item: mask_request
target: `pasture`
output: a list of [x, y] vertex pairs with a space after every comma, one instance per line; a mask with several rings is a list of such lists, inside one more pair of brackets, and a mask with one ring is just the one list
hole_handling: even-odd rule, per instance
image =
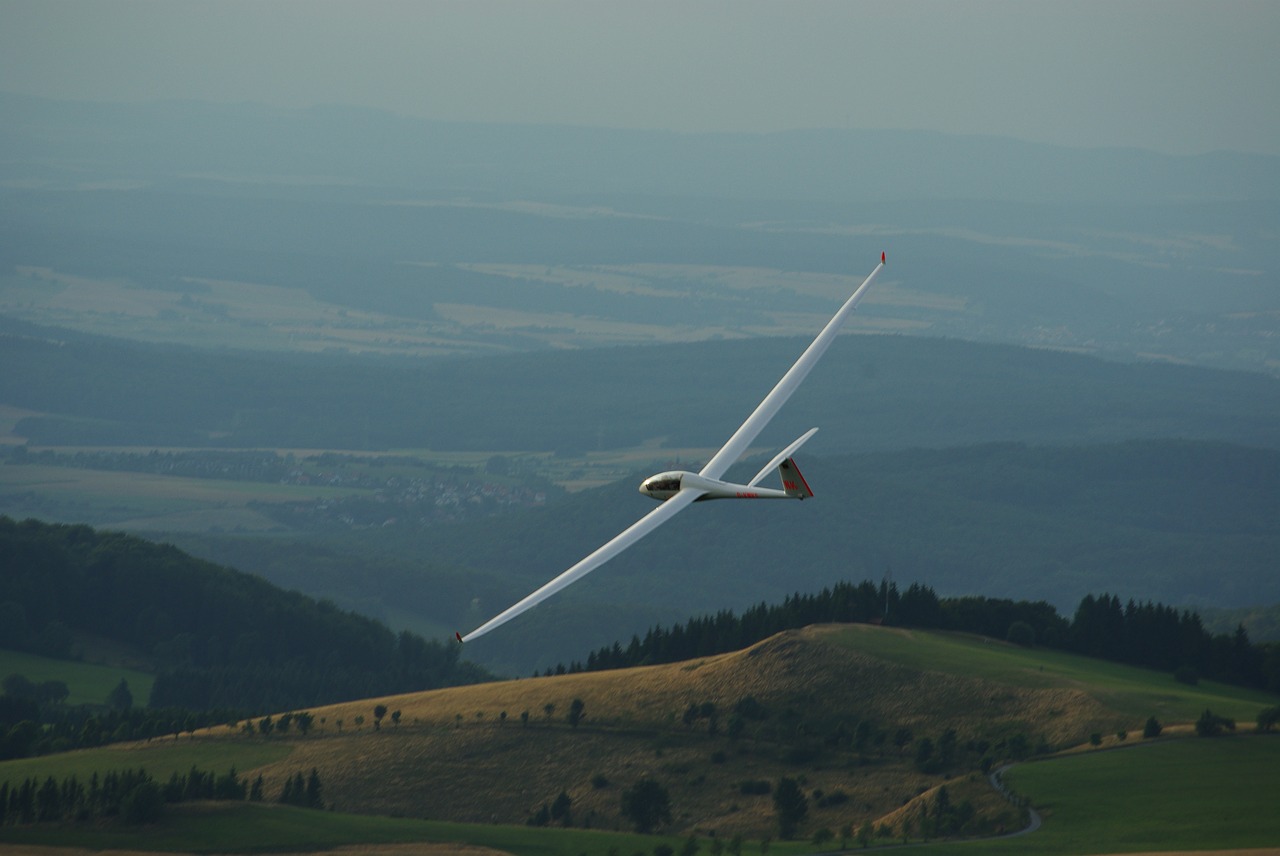
[[16, 783], [32, 777], [42, 780], [51, 777], [59, 781], [72, 775], [85, 782], [96, 772], [102, 775], [109, 771], [144, 768], [151, 776], [163, 782], [174, 773], [186, 774], [193, 766], [207, 772], [224, 773], [233, 766], [243, 776], [261, 767], [284, 760], [294, 749], [288, 743], [238, 739], [211, 741], [169, 736], [138, 743], [119, 744], [55, 754], [0, 762], [0, 782]]
[[1028, 688], [1083, 688], [1105, 706], [1139, 722], [1154, 714], [1162, 723], [1194, 721], [1207, 708], [1251, 727], [1260, 709], [1276, 704], [1275, 697], [1262, 692], [1206, 681], [1193, 686], [1180, 683], [1164, 673], [1042, 648], [1025, 648], [976, 636], [935, 631], [889, 631], [869, 625], [842, 625], [829, 631], [825, 639], [913, 669], [960, 674]]
[[[154, 679], [152, 675], [133, 669], [87, 662], [59, 660], [21, 652], [0, 649], [0, 676], [20, 675], [37, 684], [49, 681], [63, 681], [71, 693], [66, 700], [67, 705], [104, 704], [108, 696], [121, 679], [125, 679], [137, 705], [144, 705], [149, 697]], [[94, 659], [93, 651], [85, 653], [87, 659]]]
[[[359, 844], [362, 850], [376, 849], [378, 845], [414, 843], [453, 843], [489, 848], [522, 856], [578, 856], [582, 854], [651, 854], [656, 846], [664, 843], [678, 850], [685, 840], [674, 836], [653, 836], [575, 829], [530, 828], [523, 826], [462, 824], [402, 818], [377, 817], [315, 811], [279, 805], [242, 803], [184, 807], [171, 810], [160, 822], [140, 829], [121, 826], [49, 829], [0, 827], [0, 844], [31, 844], [96, 849], [176, 852], [252, 853], [257, 852], [308, 852]], [[798, 843], [771, 847], [769, 852], [782, 856], [809, 851], [810, 847]]]
[[1280, 841], [1280, 815], [1274, 808], [1280, 792], [1275, 773], [1280, 767], [1280, 737], [1240, 735], [1233, 737], [1164, 740], [1120, 750], [1095, 752], [1018, 765], [1006, 774], [1006, 783], [1017, 792], [1027, 795], [1045, 818], [1041, 831], [990, 850], [1001, 853], [1110, 853], [1197, 849], [1220, 850], [1277, 846]]

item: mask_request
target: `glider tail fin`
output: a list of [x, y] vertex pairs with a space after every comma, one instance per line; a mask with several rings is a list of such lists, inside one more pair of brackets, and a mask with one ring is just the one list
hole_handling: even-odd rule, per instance
[[787, 495], [800, 499], [815, 496], [800, 471], [793, 458], [789, 457], [780, 463], [778, 470], [784, 491]]

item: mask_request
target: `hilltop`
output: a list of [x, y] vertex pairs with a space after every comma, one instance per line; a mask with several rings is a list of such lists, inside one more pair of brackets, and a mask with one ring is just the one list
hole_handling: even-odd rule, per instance
[[[747, 792], [786, 775], [800, 780], [811, 804], [806, 830], [891, 821], [895, 812], [946, 783], [955, 804], [967, 799], [976, 810], [974, 830], [1021, 824], [1015, 812], [992, 792], [978, 769], [995, 762], [1087, 742], [1091, 734], [1140, 733], [1145, 715], [1191, 719], [1198, 704], [1233, 705], [1243, 714], [1267, 703], [1261, 694], [1180, 687], [1166, 677], [1064, 655], [1030, 652], [993, 641], [868, 626], [829, 625], [782, 633], [741, 651], [675, 664], [460, 687], [313, 709], [317, 724], [307, 738], [287, 738], [294, 749], [287, 759], [264, 768], [271, 779], [315, 766], [324, 779], [326, 796], [339, 811], [490, 823], [522, 823], [563, 792], [571, 799], [574, 824], [606, 829], [628, 828], [619, 811], [621, 793], [643, 778], [652, 778], [670, 790], [673, 819], [667, 832], [772, 835], [775, 820], [768, 792]], [[945, 672], [911, 663], [920, 650], [944, 652]], [[584, 717], [576, 728], [566, 719], [574, 699], [582, 700]], [[373, 710], [378, 703], [399, 716], [374, 726]], [[218, 730], [212, 739], [246, 739], [240, 731]], [[920, 762], [925, 742], [934, 747], [933, 764]]]

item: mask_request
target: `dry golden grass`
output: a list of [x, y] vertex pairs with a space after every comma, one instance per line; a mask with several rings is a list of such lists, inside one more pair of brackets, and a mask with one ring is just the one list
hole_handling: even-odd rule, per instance
[[[919, 739], [954, 727], [962, 742], [973, 737], [993, 740], [1019, 730], [1058, 743], [1076, 740], [1109, 722], [1112, 715], [1081, 690], [1027, 689], [896, 666], [848, 647], [823, 642], [832, 627], [783, 632], [746, 650], [678, 664], [521, 680], [371, 699], [314, 710], [316, 729], [305, 740], [289, 736], [294, 752], [285, 760], [260, 770], [271, 783], [315, 767], [320, 771], [327, 800], [343, 811], [473, 822], [521, 823], [564, 790], [572, 798], [575, 823], [606, 829], [627, 828], [619, 810], [621, 792], [643, 777], [652, 777], [669, 788], [674, 814], [672, 832], [771, 835], [775, 822], [771, 796], [742, 796], [740, 782], [802, 776], [806, 791], [844, 792], [850, 799], [835, 807], [811, 806], [807, 829], [890, 822], [899, 810], [943, 781], [920, 773], [889, 743], [869, 751], [865, 764], [850, 752], [825, 750], [801, 765], [788, 761], [786, 746], [802, 728], [818, 735], [868, 719], [882, 728], [911, 727]], [[981, 776], [961, 777], [947, 783], [955, 803], [967, 798], [983, 813], [998, 813], [1006, 807]], [[753, 696], [772, 713], [768, 721], [750, 723], [739, 741], [731, 741], [722, 733], [730, 711], [745, 696]], [[721, 734], [709, 736], [705, 719], [688, 728], [681, 719], [687, 706], [713, 702], [720, 713]], [[574, 698], [585, 702], [585, 719], [576, 730], [565, 719]], [[380, 703], [401, 714], [398, 726], [389, 717], [375, 730], [372, 710]], [[205, 740], [231, 734], [231, 729], [214, 729]]]

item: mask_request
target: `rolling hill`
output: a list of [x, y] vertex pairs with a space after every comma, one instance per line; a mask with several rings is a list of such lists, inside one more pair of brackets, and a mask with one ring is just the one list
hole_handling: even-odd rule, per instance
[[[668, 787], [674, 814], [668, 831], [762, 836], [772, 831], [772, 803], [768, 795], [744, 793], [743, 782], [776, 782], [780, 776], [801, 777], [812, 800], [808, 830], [883, 819], [944, 782], [955, 800], [970, 799], [988, 824], [1014, 824], [1016, 817], [976, 772], [980, 764], [1086, 743], [1095, 731], [1117, 746], [1121, 730], [1137, 742], [1147, 715], [1167, 723], [1191, 721], [1206, 706], [1247, 723], [1274, 697], [1214, 685], [1182, 686], [1163, 675], [1056, 653], [1021, 649], [984, 638], [831, 624], [781, 634], [742, 651], [678, 664], [461, 687], [313, 709], [318, 724], [308, 737], [285, 737], [293, 752], [263, 769], [269, 780], [316, 766], [329, 799], [342, 811], [489, 823], [522, 823], [564, 790], [572, 801], [575, 824], [607, 829], [627, 827], [618, 810], [621, 792], [646, 776]], [[918, 762], [926, 737], [948, 760], [924, 773]], [[239, 729], [216, 729], [199, 740], [243, 742]], [[374, 706], [379, 703], [400, 716], [374, 727]], [[566, 719], [575, 698], [584, 702], [582, 721], [574, 728]], [[901, 728], [909, 731], [908, 741], [894, 745]]]

